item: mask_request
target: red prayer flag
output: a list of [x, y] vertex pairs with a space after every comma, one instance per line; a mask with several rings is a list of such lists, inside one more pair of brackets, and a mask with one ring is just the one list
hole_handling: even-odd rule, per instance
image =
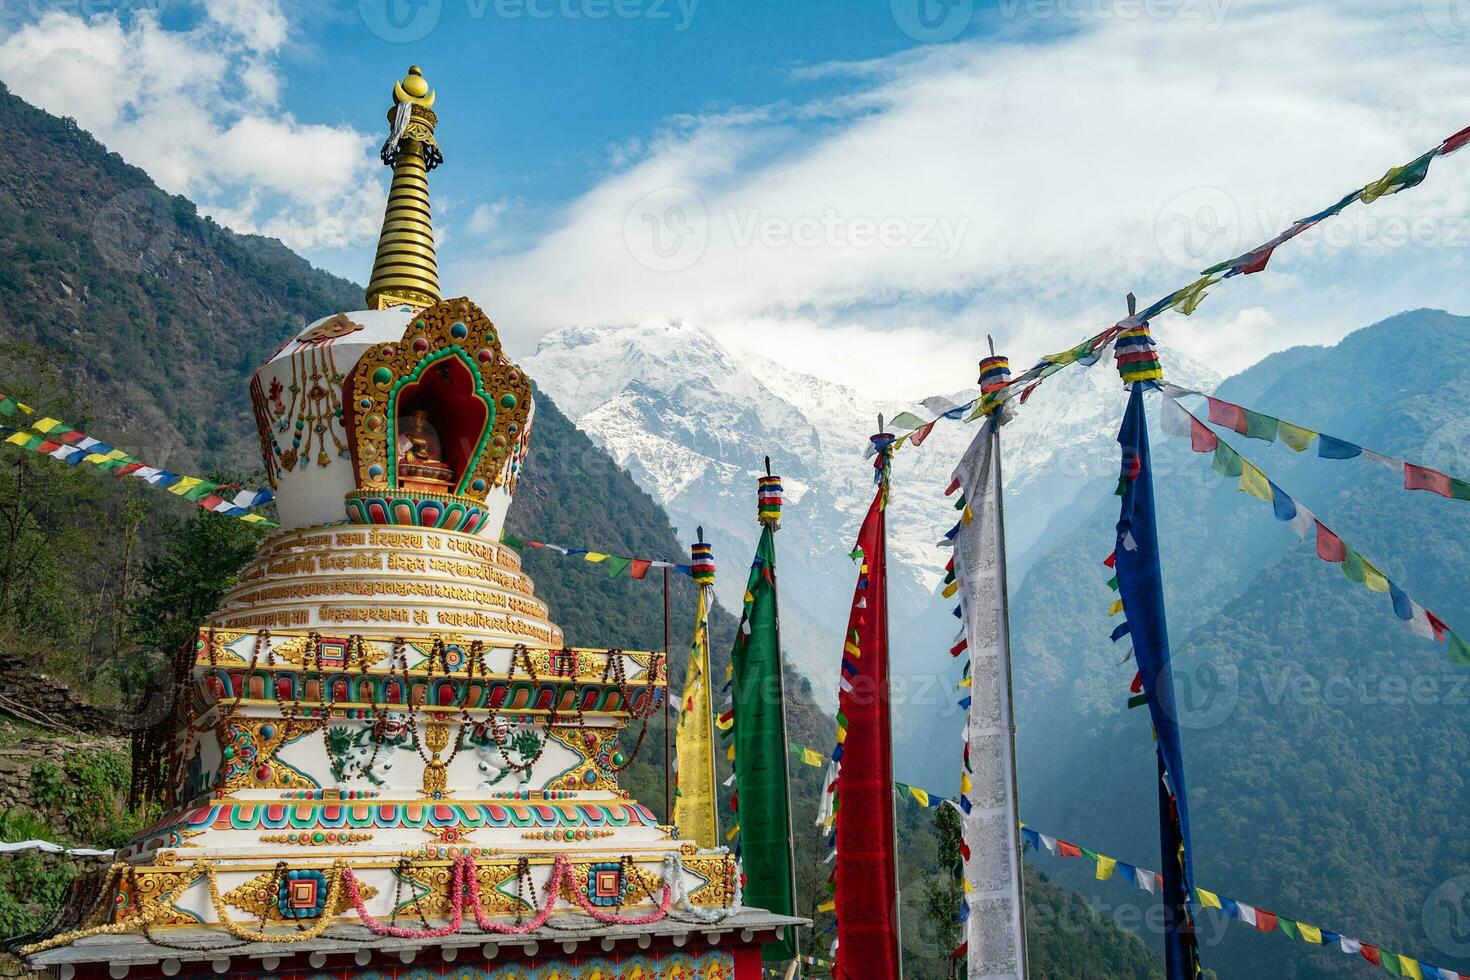
[[1317, 554], [1323, 561], [1339, 563], [1346, 561], [1346, 548], [1342, 540], [1319, 521], [1315, 521], [1317, 536]]
[[1454, 152], [1470, 142], [1470, 126], [1447, 138], [1441, 146], [1440, 153], [1442, 155]]
[[1076, 845], [1059, 840], [1057, 841], [1059, 858], [1081, 858], [1081, 849]]
[[1405, 490], [1426, 490], [1448, 498], [1452, 497], [1451, 480], [1449, 475], [1433, 469], [1405, 462]]
[[1209, 411], [1208, 416], [1211, 423], [1229, 427], [1242, 435], [1249, 431], [1244, 409], [1240, 406], [1211, 397], [1208, 399]]
[[633, 558], [630, 563], [630, 573], [632, 578], [637, 579], [644, 579], [651, 565], [651, 560]]
[[1104, 561], [1104, 565], [1109, 568], [1115, 568], [1116, 564], [1116, 551], [1109, 555], [1107, 559]]
[[1360, 951], [1362, 956], [1370, 963], [1376, 966], [1381, 966], [1381, 956], [1380, 951], [1377, 947], [1364, 943]]
[[1219, 444], [1219, 439], [1209, 428], [1191, 415], [1190, 419], [1191, 425], [1191, 448], [1198, 453], [1205, 453], [1214, 452]]
[[1426, 617], [1434, 633], [1436, 640], [1440, 642], [1444, 642], [1445, 634], [1449, 631], [1447, 625], [1431, 611], [1425, 609]]
[[1250, 254], [1245, 257], [1246, 261], [1241, 264], [1240, 269], [1241, 274], [1251, 274], [1259, 272], [1265, 269], [1274, 251], [1274, 246]]
[[867, 567], [860, 573], [846, 635], [855, 635], [862, 653], [850, 682], [839, 692], [839, 709], [848, 722], [837, 786], [835, 889], [838, 940], [834, 976], [872, 980], [897, 980], [900, 976], [897, 907], [889, 671], [884, 490], [877, 490], [857, 539]]
[[909, 435], [909, 442], [914, 445], [920, 446], [933, 430], [938, 420], [934, 419]]
[[1266, 932], [1276, 931], [1277, 925], [1277, 918], [1276, 914], [1258, 908], [1256, 911], [1256, 927], [1259, 931]]

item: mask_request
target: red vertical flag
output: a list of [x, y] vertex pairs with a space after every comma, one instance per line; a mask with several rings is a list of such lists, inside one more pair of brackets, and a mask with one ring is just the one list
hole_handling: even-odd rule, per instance
[[846, 671], [839, 695], [841, 738], [835, 821], [837, 855], [834, 881], [838, 939], [834, 976], [839, 980], [897, 980], [900, 976], [891, 736], [884, 504], [887, 486], [880, 486], [859, 533], [860, 568], [842, 656], [856, 671]]

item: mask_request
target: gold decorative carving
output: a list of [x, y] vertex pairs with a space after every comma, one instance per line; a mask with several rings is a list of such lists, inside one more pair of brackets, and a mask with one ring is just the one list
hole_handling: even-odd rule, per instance
[[352, 394], [347, 407], [351, 415], [353, 460], [357, 468], [359, 489], [391, 491], [388, 475], [395, 450], [389, 443], [395, 431], [398, 386], [417, 368], [452, 356], [471, 371], [493, 420], [469, 472], [457, 474], [456, 493], [484, 503], [491, 487], [504, 486], [513, 493], [517, 467], [511, 465], [527, 435], [532, 409], [529, 379], [504, 356], [494, 325], [479, 307], [463, 297], [436, 302], [412, 318], [401, 341], [374, 347], [363, 354], [351, 375]]
[[[227, 904], [242, 909], [267, 922], [286, 921], [279, 908], [279, 890], [283, 871], [273, 870], [261, 874], [225, 894], [222, 899]], [[345, 889], [341, 889], [337, 902], [329, 914], [333, 916], [346, 913], [353, 907]], [[364, 901], [369, 901], [379, 893], [370, 885], [361, 883], [357, 886]]]

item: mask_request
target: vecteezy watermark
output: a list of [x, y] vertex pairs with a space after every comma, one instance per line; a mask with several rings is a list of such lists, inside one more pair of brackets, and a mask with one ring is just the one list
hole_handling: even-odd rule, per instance
[[1203, 660], [1182, 658], [1173, 663], [1174, 694], [1173, 699], [1175, 717], [1181, 728], [1188, 730], [1205, 730], [1214, 728], [1228, 721], [1235, 711], [1240, 699], [1240, 671], [1233, 661], [1221, 659]]
[[135, 14], [162, 15], [170, 0], [0, 0], [0, 22], [13, 21], [33, 21], [45, 14], [54, 13], [66, 14], [82, 19], [88, 19], [100, 15], [128, 15]]
[[688, 188], [675, 187], [661, 189], [645, 195], [637, 201], [624, 218], [624, 240], [631, 254], [642, 265], [656, 272], [678, 272], [692, 267], [703, 254], [708, 244], [709, 224], [707, 209], [699, 195]]
[[713, 221], [700, 195], [686, 188], [667, 188], [645, 195], [626, 213], [623, 236], [631, 254], [641, 264], [657, 272], [675, 272], [690, 268], [702, 257], [710, 242], [712, 222], [722, 233], [721, 239], [737, 249], [827, 249], [832, 250], [915, 249], [932, 251], [944, 262], [957, 256], [969, 227], [968, 216], [930, 215], [846, 215], [831, 207], [820, 213], [791, 215], [767, 213], [759, 209], [725, 209]]
[[162, 265], [172, 252], [177, 224], [168, 197], [160, 191], [148, 188], [136, 188], [117, 195], [102, 204], [94, 213], [92, 219], [92, 239], [97, 252], [109, 266], [131, 272], [150, 271]]
[[998, 0], [997, 11], [1005, 19], [1021, 18], [1041, 20], [1068, 20], [1082, 22], [1157, 20], [1191, 21], [1200, 23], [1208, 30], [1217, 30], [1224, 22], [1231, 0]]
[[[683, 32], [691, 27], [701, 0], [454, 0], [461, 3], [469, 20], [567, 20], [571, 21], [636, 20], [671, 24], [675, 32]], [[445, 0], [359, 0], [359, 12], [364, 24], [380, 38], [395, 43], [410, 43], [423, 39], [439, 25], [444, 12]]]
[[1239, 211], [1233, 199], [1220, 188], [1204, 187], [1187, 190], [1171, 198], [1160, 211], [1155, 222], [1155, 238], [1163, 257], [1172, 264], [1191, 271], [1217, 260], [1235, 255], [1241, 239], [1241, 224]]
[[1421, 0], [1421, 8], [1425, 22], [1433, 33], [1446, 40], [1456, 43], [1470, 43], [1470, 0]]
[[1430, 894], [1423, 907], [1422, 922], [1426, 936], [1436, 948], [1448, 955], [1456, 957], [1470, 957], [1470, 876], [1462, 874], [1443, 883]]
[[371, 32], [386, 41], [394, 43], [411, 43], [421, 40], [437, 27], [443, 13], [443, 0], [359, 0], [359, 13], [363, 22]]
[[941, 43], [958, 37], [973, 21], [975, 10], [974, 0], [890, 0], [890, 12], [897, 26], [910, 37], [922, 43]]

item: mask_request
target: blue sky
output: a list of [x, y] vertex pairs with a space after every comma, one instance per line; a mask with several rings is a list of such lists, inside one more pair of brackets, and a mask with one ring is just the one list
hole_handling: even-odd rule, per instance
[[[432, 178], [444, 290], [476, 297], [498, 321], [514, 353], [528, 353], [546, 331], [575, 324], [686, 320], [792, 367], [883, 396], [919, 396], [971, 384], [980, 337], [989, 332], [1019, 362], [1068, 345], [1120, 316], [1124, 291], [1150, 300], [1430, 147], [1470, 120], [1470, 5], [1461, 0], [988, 0], [596, 0], [37, 0], [0, 10], [0, 77], [21, 97], [80, 123], [159, 182], [232, 228], [274, 235], [321, 266], [361, 281], [369, 270], [388, 174], [376, 161], [392, 81], [417, 62], [440, 94], [440, 139], [448, 161]], [[1154, 324], [1163, 341], [1227, 374], [1293, 343], [1323, 343], [1402, 308], [1429, 305], [1466, 313], [1470, 152], [1437, 162], [1424, 186], [1348, 214], [1281, 251], [1266, 274], [1221, 285], [1194, 317]]]

